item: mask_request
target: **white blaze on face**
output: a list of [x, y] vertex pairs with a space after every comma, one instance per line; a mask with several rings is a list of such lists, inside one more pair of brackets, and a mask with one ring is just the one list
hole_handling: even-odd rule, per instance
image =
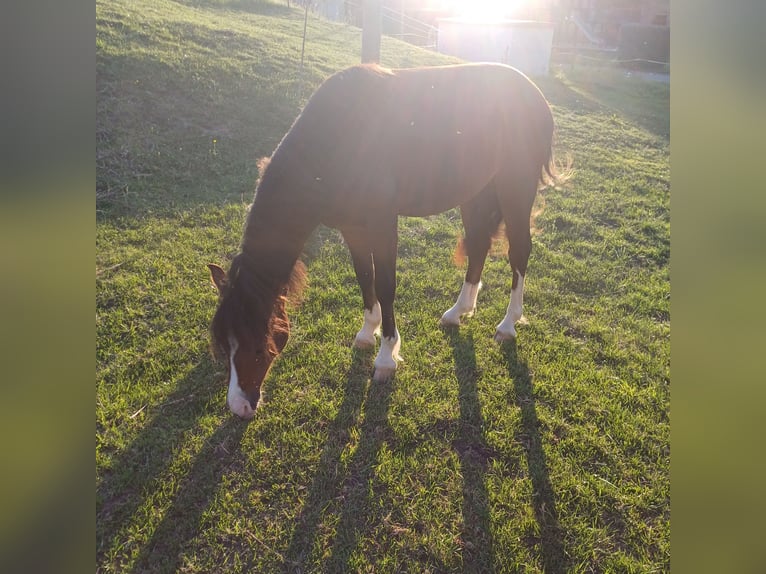
[[230, 346], [231, 346], [230, 357], [230, 373], [227, 397], [227, 403], [232, 413], [242, 418], [247, 419], [252, 418], [255, 412], [251, 406], [247, 397], [240, 387], [234, 359], [238, 346], [236, 342], [232, 340]]

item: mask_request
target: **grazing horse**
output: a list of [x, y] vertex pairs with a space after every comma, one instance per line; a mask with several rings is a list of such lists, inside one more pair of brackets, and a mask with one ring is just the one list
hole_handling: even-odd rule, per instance
[[229, 380], [227, 399], [230, 410], [242, 418], [251, 418], [259, 401], [262, 381], [289, 338], [289, 321], [284, 307], [289, 297], [300, 290], [305, 269], [299, 260], [304, 244], [320, 223], [339, 230], [348, 246], [364, 302], [364, 322], [354, 341], [357, 347], [373, 347], [380, 332], [380, 348], [374, 362], [374, 381], [386, 380], [396, 370], [401, 342], [394, 315], [398, 216], [430, 216], [460, 206], [464, 228], [463, 249], [468, 257], [468, 268], [457, 302], [440, 318], [443, 325], [455, 325], [474, 312], [485, 258], [501, 222], [505, 223], [512, 277], [510, 301], [504, 319], [497, 325], [495, 339], [501, 341], [517, 336], [514, 325], [521, 317], [524, 282], [531, 247], [530, 214], [539, 186], [558, 181], [552, 152], [553, 120], [549, 105], [539, 89], [521, 72], [501, 64], [470, 64], [438, 67], [391, 70], [369, 65], [351, 67], [330, 77], [316, 91], [276, 149], [262, 173], [247, 220], [240, 252], [234, 257], [228, 275], [219, 265], [209, 265], [213, 282], [219, 291], [219, 304], [210, 329], [214, 354], [228, 362]]

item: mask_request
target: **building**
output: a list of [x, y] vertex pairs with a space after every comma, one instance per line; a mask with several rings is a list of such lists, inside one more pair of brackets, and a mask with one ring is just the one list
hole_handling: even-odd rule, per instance
[[501, 62], [512, 66], [529, 75], [543, 75], [548, 73], [554, 29], [553, 23], [527, 20], [479, 20], [467, 18], [454, 17], [439, 19], [438, 24], [438, 51], [472, 61]]

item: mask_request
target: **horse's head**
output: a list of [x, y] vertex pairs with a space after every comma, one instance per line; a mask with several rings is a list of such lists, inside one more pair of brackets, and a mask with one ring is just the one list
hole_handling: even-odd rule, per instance
[[218, 265], [208, 264], [212, 280], [219, 292], [219, 304], [211, 325], [212, 348], [216, 356], [228, 364], [228, 381], [227, 404], [233, 413], [244, 419], [252, 418], [259, 403], [261, 386], [274, 360], [283, 351], [289, 336], [289, 323], [285, 307], [286, 299], [283, 293], [259, 290], [241, 277], [242, 271], [235, 259], [228, 275]]

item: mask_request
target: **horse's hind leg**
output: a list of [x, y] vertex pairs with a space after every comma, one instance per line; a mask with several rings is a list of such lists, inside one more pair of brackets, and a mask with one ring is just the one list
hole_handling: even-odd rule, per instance
[[343, 236], [349, 248], [351, 255], [357, 280], [362, 293], [364, 309], [364, 322], [362, 327], [355, 337], [354, 344], [357, 348], [373, 348], [376, 343], [375, 335], [380, 332], [381, 320], [381, 309], [375, 293], [375, 272], [372, 253], [367, 237], [368, 231], [360, 229], [347, 229], [342, 231]]
[[509, 244], [508, 257], [512, 272], [512, 282], [511, 295], [505, 316], [496, 328], [495, 340], [499, 342], [516, 338], [515, 324], [522, 319], [524, 282], [526, 274], [528, 259], [531, 252], [530, 215], [537, 189], [538, 179], [535, 173], [535, 178], [531, 176], [516, 180], [508, 187], [509, 193], [499, 198], [501, 209], [506, 225], [506, 233]]
[[443, 314], [440, 321], [442, 325], [447, 326], [459, 325], [462, 316], [472, 316], [475, 310], [478, 293], [481, 288], [481, 277], [487, 254], [491, 246], [493, 236], [498, 228], [501, 218], [499, 208], [492, 184], [472, 200], [461, 206], [461, 216], [463, 223], [465, 235], [462, 241], [462, 247], [468, 257], [468, 266], [460, 293], [455, 304]]

